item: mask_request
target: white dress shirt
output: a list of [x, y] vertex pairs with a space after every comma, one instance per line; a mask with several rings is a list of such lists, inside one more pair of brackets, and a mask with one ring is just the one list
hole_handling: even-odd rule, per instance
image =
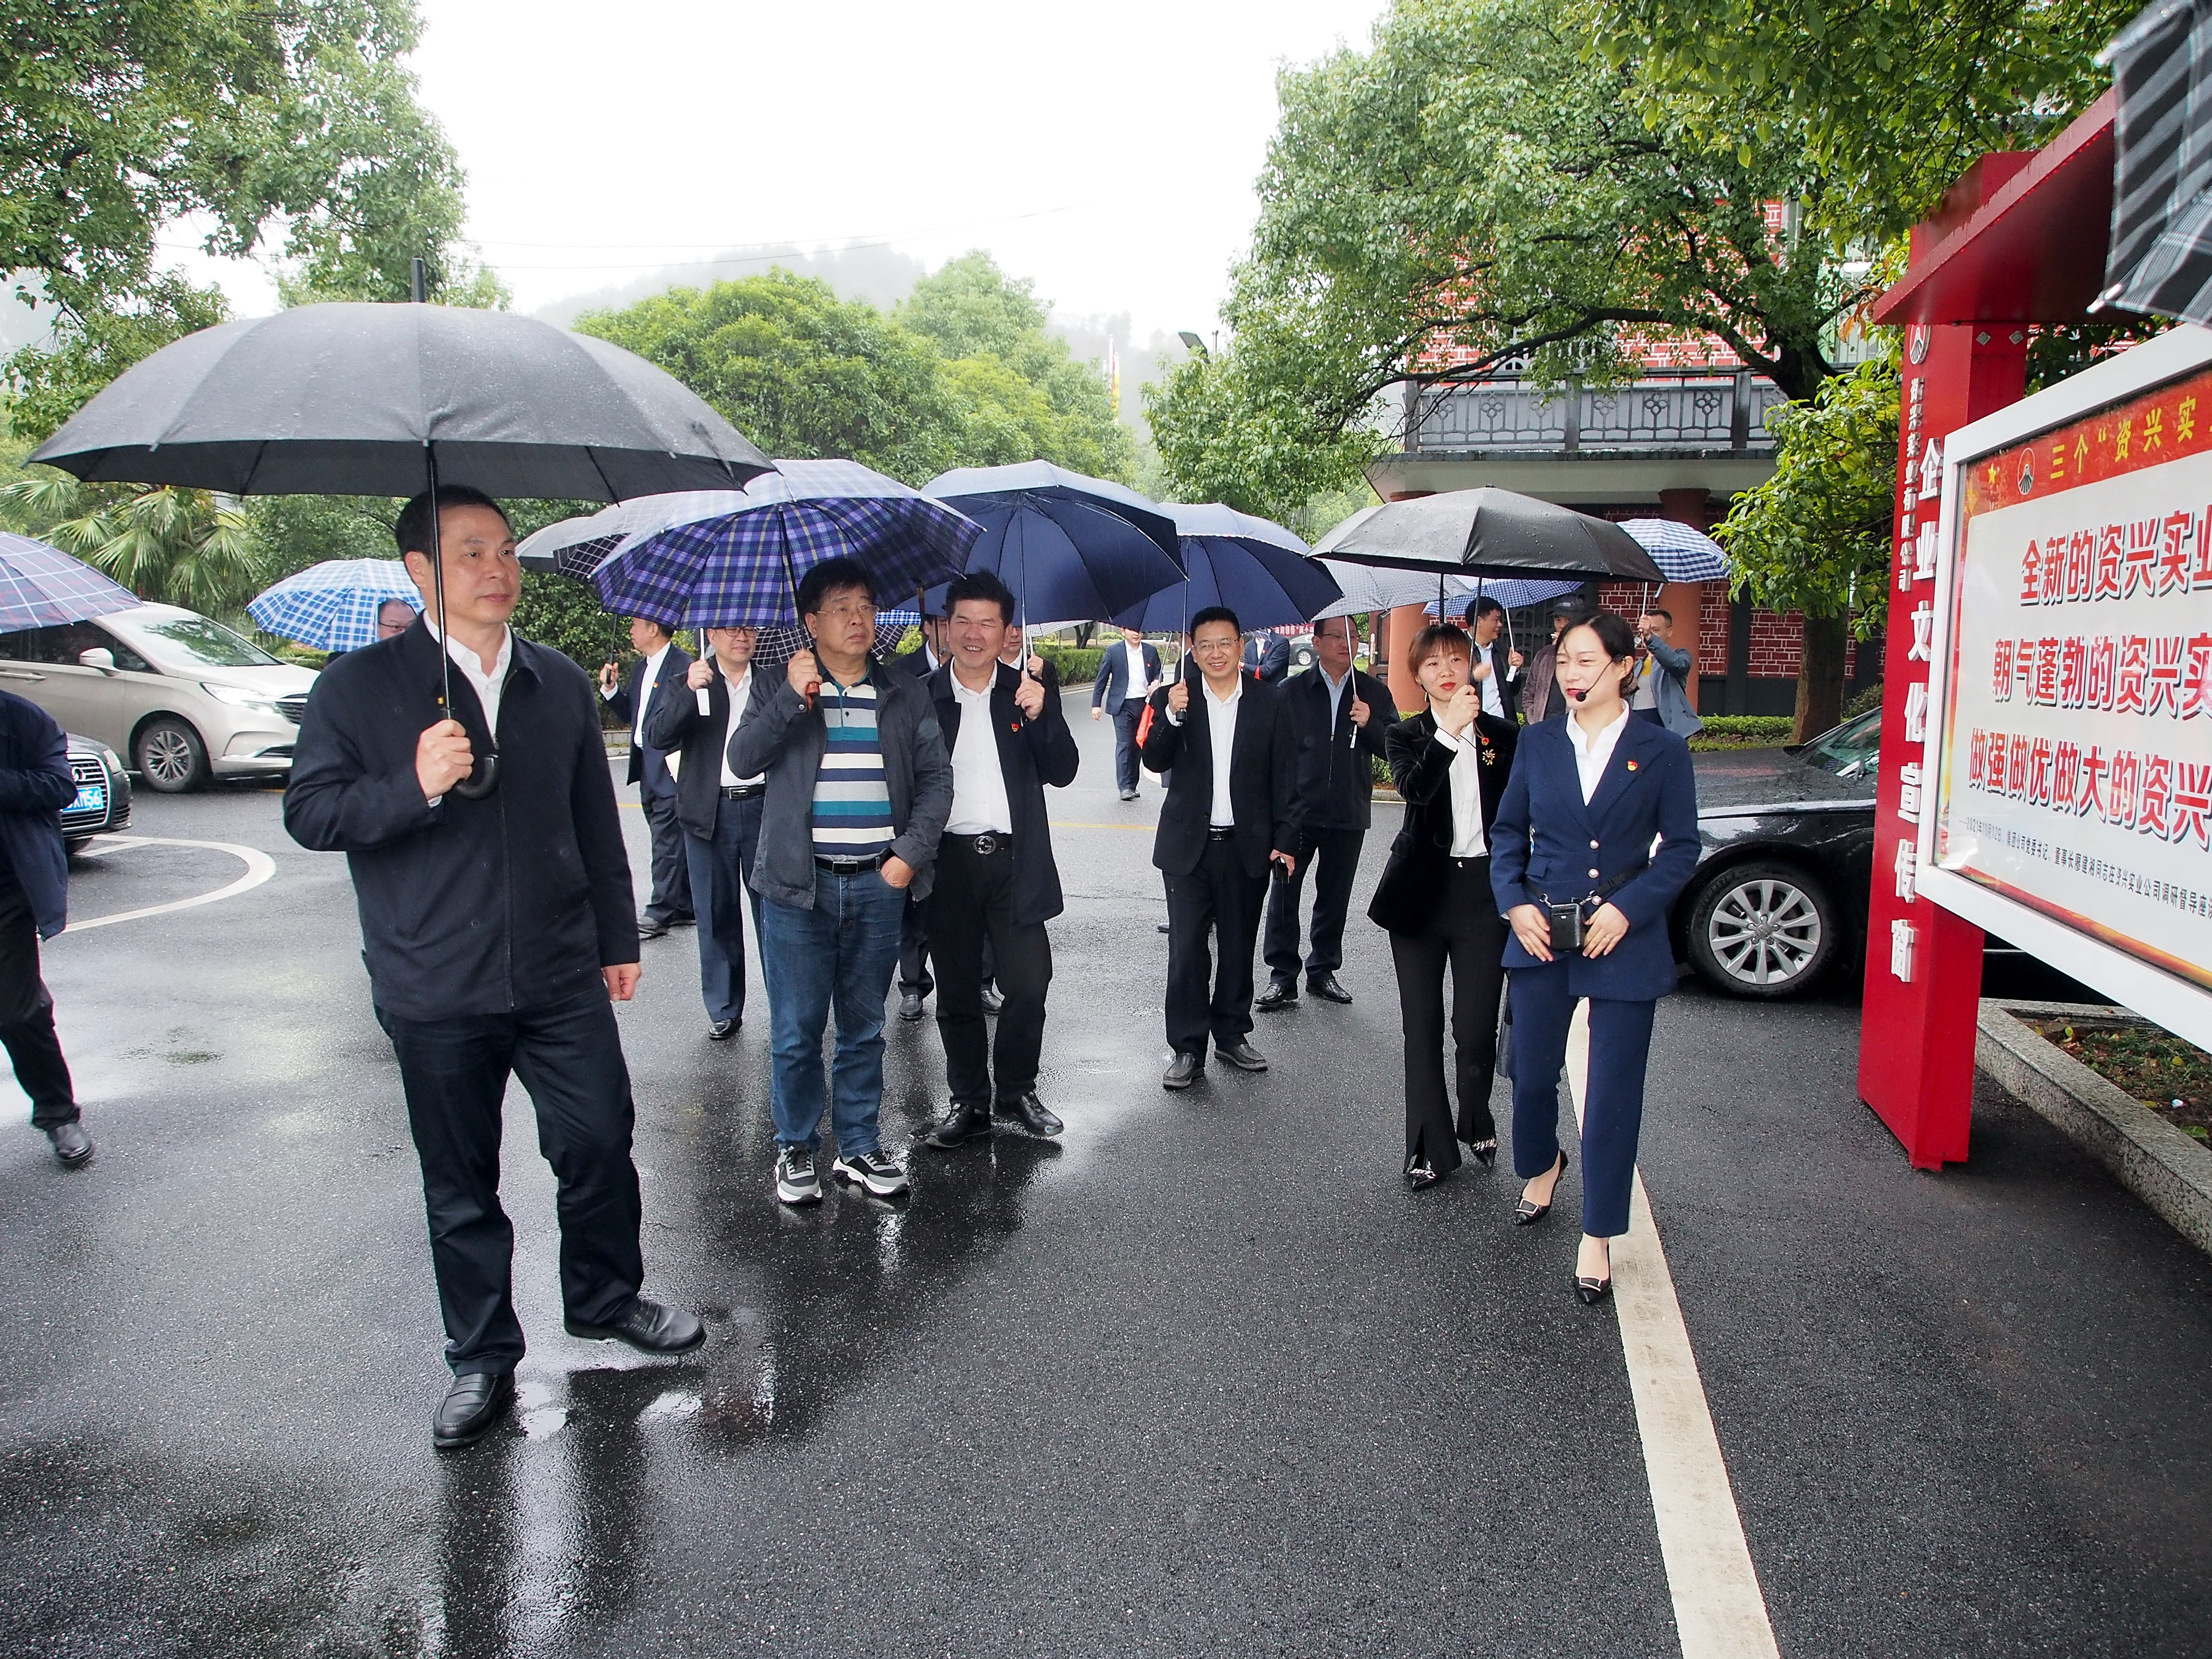
[[1494, 641], [1492, 646], [1476, 647], [1479, 657], [1490, 664], [1491, 672], [1478, 682], [1483, 711], [1500, 720], [1505, 716], [1500, 683], [1501, 676], [1506, 672], [1502, 653], [1497, 652]]
[[663, 647], [646, 659], [639, 678], [632, 732], [633, 741], [641, 750], [646, 747], [644, 731], [646, 713], [672, 641], [664, 643]]
[[1144, 646], [1141, 642], [1133, 647], [1124, 641], [1122, 644], [1127, 665], [1127, 686], [1123, 701], [1145, 698], [1152, 688], [1144, 664]]
[[1012, 833], [1010, 805], [997, 744], [991, 705], [994, 680], [979, 691], [972, 691], [963, 683], [957, 666], [949, 676], [961, 720], [951, 757], [954, 792], [946, 831], [956, 836]]
[[1574, 749], [1583, 799], [1586, 804], [1590, 800], [1631, 715], [1625, 705], [1612, 722], [1593, 736], [1586, 733], [1571, 712], [1565, 717], [1565, 726]]
[[1449, 855], [1457, 859], [1486, 856], [1487, 849], [1482, 823], [1479, 777], [1480, 739], [1472, 726], [1456, 737], [1438, 726], [1436, 739], [1455, 751], [1447, 780], [1454, 827]]
[[[447, 653], [475, 690], [483, 711], [488, 730], [495, 740], [503, 687], [513, 658], [513, 636], [511, 629], [502, 627], [500, 648], [489, 672], [485, 672], [476, 652], [449, 638], [444, 641]], [[426, 611], [422, 620], [434, 639], [441, 637], [437, 622]]]
[[1348, 667], [1342, 679], [1334, 678], [1316, 662], [1314, 671], [1328, 688], [1329, 718], [1328, 731], [1333, 735], [1342, 709], [1345, 689], [1351, 684], [1353, 671]]
[[764, 781], [763, 774], [741, 779], [734, 774], [728, 759], [729, 745], [744, 719], [750, 702], [753, 675], [751, 665], [748, 662], [742, 678], [732, 682], [724, 675], [729, 696], [724, 737], [721, 746], [720, 781], [725, 787], [744, 785], [758, 785]]
[[1209, 728], [1212, 763], [1212, 780], [1210, 824], [1214, 827], [1230, 827], [1234, 822], [1231, 788], [1231, 773], [1237, 721], [1243, 693], [1243, 678], [1240, 672], [1227, 699], [1216, 697], [1209, 683], [1201, 679], [1201, 689], [1209, 703]]

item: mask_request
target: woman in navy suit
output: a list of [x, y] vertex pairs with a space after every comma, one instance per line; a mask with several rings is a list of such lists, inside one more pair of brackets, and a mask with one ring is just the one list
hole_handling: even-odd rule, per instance
[[[1609, 1238], [1626, 1232], [1655, 1000], [1674, 989], [1677, 975], [1667, 921], [1670, 907], [1693, 872], [1699, 855], [1695, 784], [1686, 740], [1660, 725], [1632, 719], [1626, 702], [1636, 641], [1627, 621], [1608, 611], [1568, 628], [1557, 645], [1558, 683], [1567, 701], [1568, 718], [1526, 727], [1493, 828], [1491, 878], [1497, 905], [1513, 931], [1504, 953], [1513, 1012], [1514, 1167], [1527, 1182], [1515, 1223], [1529, 1225], [1545, 1218], [1568, 1159], [1558, 1139], [1558, 1086], [1574, 1001], [1589, 998], [1589, 1055], [1583, 1107], [1583, 1231], [1574, 1280], [1583, 1302], [1594, 1304], [1610, 1291]], [[1583, 927], [1579, 951], [1553, 949], [1555, 920], [1564, 935], [1578, 915]]]

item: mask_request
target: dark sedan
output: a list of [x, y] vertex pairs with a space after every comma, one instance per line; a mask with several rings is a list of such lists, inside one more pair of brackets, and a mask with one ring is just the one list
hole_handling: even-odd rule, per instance
[[73, 854], [96, 835], [120, 830], [129, 824], [131, 813], [131, 787], [121, 758], [104, 743], [75, 733], [65, 733], [69, 763], [77, 791], [72, 803], [61, 812], [61, 825], [68, 850]]

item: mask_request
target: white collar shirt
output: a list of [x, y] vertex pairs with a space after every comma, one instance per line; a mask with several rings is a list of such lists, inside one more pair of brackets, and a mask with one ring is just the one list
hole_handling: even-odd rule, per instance
[[1133, 645], [1125, 641], [1123, 646], [1127, 664], [1126, 700], [1141, 699], [1148, 696], [1152, 685], [1144, 661], [1144, 646], [1142, 642]]
[[1243, 690], [1243, 675], [1238, 675], [1227, 698], [1216, 697], [1210, 684], [1201, 680], [1201, 690], [1209, 704], [1208, 715], [1212, 766], [1212, 799], [1209, 822], [1212, 827], [1230, 827], [1235, 823], [1231, 788], [1231, 775], [1237, 721]]
[[[728, 759], [730, 744], [744, 720], [750, 702], [753, 679], [752, 665], [748, 662], [740, 678], [732, 681], [725, 672], [723, 677], [728, 693], [728, 703], [723, 741], [721, 746], [721, 785], [726, 787], [761, 784], [764, 781], [763, 774], [742, 779], [734, 774]], [[699, 691], [702, 704], [706, 696], [705, 688]]]
[[949, 677], [961, 720], [952, 752], [953, 800], [945, 830], [954, 835], [1011, 834], [1011, 807], [998, 749], [991, 706], [995, 678], [981, 690], [971, 691], [962, 681], [956, 667]]
[[1586, 805], [1591, 799], [1632, 714], [1625, 705], [1612, 722], [1594, 735], [1586, 733], [1571, 712], [1565, 718], [1566, 731], [1574, 750], [1582, 795]]
[[[484, 714], [487, 727], [495, 742], [503, 688], [513, 659], [513, 635], [510, 629], [501, 628], [501, 646], [489, 672], [485, 672], [476, 652], [447, 637], [444, 641], [447, 654], [475, 690]], [[424, 624], [434, 638], [441, 638], [438, 625], [426, 611], [423, 617]]]
[[1497, 650], [1495, 641], [1489, 645], [1475, 647], [1478, 657], [1488, 662], [1492, 672], [1478, 682], [1482, 706], [1485, 712], [1497, 718], [1504, 718], [1504, 712], [1500, 682], [1505, 669], [1502, 653]]
[[1345, 690], [1352, 683], [1352, 671], [1349, 668], [1341, 678], [1333, 678], [1316, 662], [1315, 670], [1328, 690], [1329, 731], [1334, 733], [1343, 707]]
[[633, 741], [641, 750], [645, 747], [644, 731], [646, 716], [662, 665], [671, 647], [669, 643], [664, 643], [663, 647], [645, 659], [638, 680], [632, 732]]
[[1455, 751], [1448, 779], [1449, 797], [1453, 816], [1453, 832], [1449, 854], [1458, 860], [1487, 855], [1487, 846], [1482, 822], [1479, 772], [1480, 759], [1480, 737], [1471, 726], [1456, 738], [1439, 726], [1436, 732], [1437, 740]]

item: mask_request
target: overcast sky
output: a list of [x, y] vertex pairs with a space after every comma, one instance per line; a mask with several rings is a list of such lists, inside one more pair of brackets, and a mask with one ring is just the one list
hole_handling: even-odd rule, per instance
[[[414, 60], [426, 104], [445, 125], [469, 173], [470, 231], [524, 310], [737, 246], [887, 242], [929, 263], [981, 246], [1066, 314], [1131, 313], [1139, 341], [1156, 328], [1209, 330], [1253, 217], [1252, 186], [1275, 121], [1275, 69], [1365, 42], [1382, 0], [1133, 0], [1099, 9], [1018, 0], [763, 4], [750, 0], [631, 0], [616, 7], [562, 0], [424, 0], [425, 39]], [[274, 292], [256, 272], [222, 275], [240, 313], [271, 309]]]

